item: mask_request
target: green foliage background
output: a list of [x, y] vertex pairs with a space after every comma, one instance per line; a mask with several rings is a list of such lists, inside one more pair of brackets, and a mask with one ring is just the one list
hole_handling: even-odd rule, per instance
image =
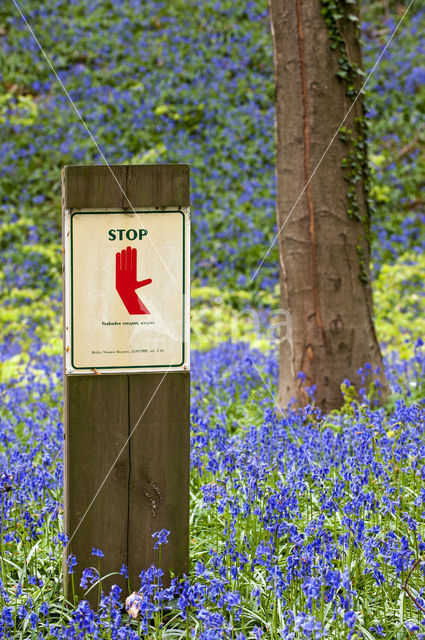
[[[116, 3], [97, 0], [89, 4], [57, 0], [48, 4], [27, 0], [21, 7], [110, 163], [189, 161], [193, 169], [193, 347], [204, 348], [231, 333], [231, 338], [255, 339], [263, 347], [270, 341], [270, 330], [257, 337], [248, 318], [238, 317], [240, 309], [252, 307], [266, 312], [278, 308], [277, 253], [273, 249], [252, 289], [248, 281], [275, 234], [273, 111], [274, 82], [266, 0], [245, 4], [186, 1], [161, 4]], [[60, 170], [65, 164], [101, 162], [99, 155], [14, 7], [5, 2], [0, 11], [0, 107], [2, 166], [0, 173], [0, 244], [4, 266], [0, 275], [0, 319], [4, 341], [16, 342], [16, 353], [6, 353], [1, 364], [2, 376], [7, 378], [24, 356], [18, 353], [19, 342], [24, 352], [35, 335], [49, 352], [61, 350], [61, 325]], [[424, 233], [423, 179], [425, 167], [423, 115], [425, 111], [423, 73], [423, 0], [416, 0], [368, 85], [372, 191], [375, 204], [373, 236], [374, 286], [378, 336], [383, 344], [406, 349], [405, 339], [423, 336], [425, 303], [422, 288]], [[398, 2], [362, 4], [365, 69], [371, 69], [405, 7]], [[260, 330], [268, 325], [263, 313]], [[221, 317], [224, 331], [216, 331]]]

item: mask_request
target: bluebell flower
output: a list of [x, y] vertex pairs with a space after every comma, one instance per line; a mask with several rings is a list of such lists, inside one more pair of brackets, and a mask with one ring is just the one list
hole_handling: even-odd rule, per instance
[[8, 606], [4, 606], [2, 611], [1, 614], [1, 620], [3, 624], [7, 627], [12, 627], [14, 626], [14, 622], [12, 608]]
[[38, 617], [36, 613], [34, 612], [30, 612], [30, 616], [29, 616], [31, 628], [33, 629], [37, 628], [38, 622]]
[[353, 611], [346, 611], [344, 614], [344, 621], [351, 630], [353, 628], [356, 622], [357, 618], [356, 613]]
[[164, 528], [159, 531], [153, 533], [151, 537], [156, 538], [154, 549], [158, 549], [162, 544], [166, 544], [168, 541], [168, 536], [170, 535], [170, 531], [169, 531]]
[[71, 574], [75, 573], [74, 570], [74, 568], [77, 564], [77, 562], [75, 554], [70, 553], [66, 561], [67, 563], [68, 573]]
[[98, 570], [94, 567], [89, 567], [84, 569], [80, 582], [80, 588], [86, 589], [89, 584], [94, 584], [99, 578], [99, 574]]

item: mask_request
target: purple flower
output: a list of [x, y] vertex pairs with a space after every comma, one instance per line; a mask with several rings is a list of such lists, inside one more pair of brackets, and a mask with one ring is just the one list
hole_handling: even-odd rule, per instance
[[418, 624], [411, 621], [405, 621], [405, 626], [408, 632], [414, 632], [419, 630], [420, 628], [420, 626]]
[[156, 538], [156, 543], [155, 541], [154, 549], [158, 549], [162, 544], [166, 544], [168, 541], [168, 537], [170, 533], [171, 532], [164, 528], [159, 531], [153, 533], [151, 537]]
[[353, 611], [346, 611], [344, 614], [344, 621], [350, 629], [353, 629], [357, 619], [356, 613]]
[[68, 574], [73, 574], [74, 572], [74, 568], [77, 564], [76, 555], [71, 553], [68, 557], [66, 561], [67, 563]]
[[92, 567], [87, 567], [89, 568], [84, 569], [80, 582], [80, 587], [84, 589], [88, 588], [88, 583], [93, 584], [99, 579], [99, 574], [96, 568]]

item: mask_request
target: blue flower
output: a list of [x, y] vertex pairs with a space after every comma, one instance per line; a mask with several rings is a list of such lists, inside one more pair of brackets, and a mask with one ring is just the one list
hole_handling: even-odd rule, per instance
[[162, 544], [166, 544], [168, 541], [168, 537], [170, 533], [170, 531], [169, 531], [164, 528], [159, 531], [153, 533], [151, 537], [156, 538], [156, 543], [155, 541], [154, 549], [158, 549]]
[[74, 572], [74, 568], [77, 564], [77, 562], [75, 554], [70, 553], [66, 561], [67, 563], [68, 574], [73, 574]]
[[346, 611], [344, 614], [344, 621], [350, 629], [353, 629], [357, 619], [356, 613], [353, 611]]
[[88, 588], [88, 583], [93, 584], [99, 579], [99, 574], [97, 569], [93, 567], [89, 567], [85, 569], [84, 568], [80, 582], [80, 586], [84, 589]]

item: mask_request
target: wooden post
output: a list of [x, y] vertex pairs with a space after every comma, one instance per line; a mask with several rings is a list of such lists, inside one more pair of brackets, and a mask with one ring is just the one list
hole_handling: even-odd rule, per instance
[[[100, 548], [105, 555], [100, 561], [101, 575], [119, 571], [124, 563], [128, 568], [131, 590], [139, 590], [139, 573], [158, 561], [158, 551], [154, 550], [153, 533], [164, 528], [170, 531], [168, 544], [162, 546], [161, 567], [165, 574], [164, 583], [169, 582], [169, 570], [178, 575], [188, 571], [189, 521], [189, 370], [168, 370], [145, 373], [109, 373], [102, 375], [85, 372], [70, 376], [65, 370], [64, 382], [64, 528], [70, 539], [64, 558], [64, 586], [66, 597], [72, 601], [72, 581], [77, 596], [81, 597], [85, 591], [79, 587], [83, 568], [98, 565], [98, 558], [91, 555], [93, 547]], [[190, 206], [188, 165], [113, 166], [67, 166], [62, 173], [63, 215], [75, 209], [118, 210], [125, 212], [152, 207], [161, 215], [160, 209], [168, 207], [184, 208]], [[112, 584], [120, 584], [126, 596], [128, 582], [118, 574], [102, 581], [103, 592], [108, 592]], [[67, 559], [71, 553], [76, 555], [78, 564], [72, 577], [67, 568]], [[97, 588], [88, 595], [93, 604], [97, 603], [98, 593]], [[64, 336], [70, 328], [64, 325]], [[64, 305], [67, 296], [64, 286]], [[70, 349], [64, 340], [65, 349]]]

